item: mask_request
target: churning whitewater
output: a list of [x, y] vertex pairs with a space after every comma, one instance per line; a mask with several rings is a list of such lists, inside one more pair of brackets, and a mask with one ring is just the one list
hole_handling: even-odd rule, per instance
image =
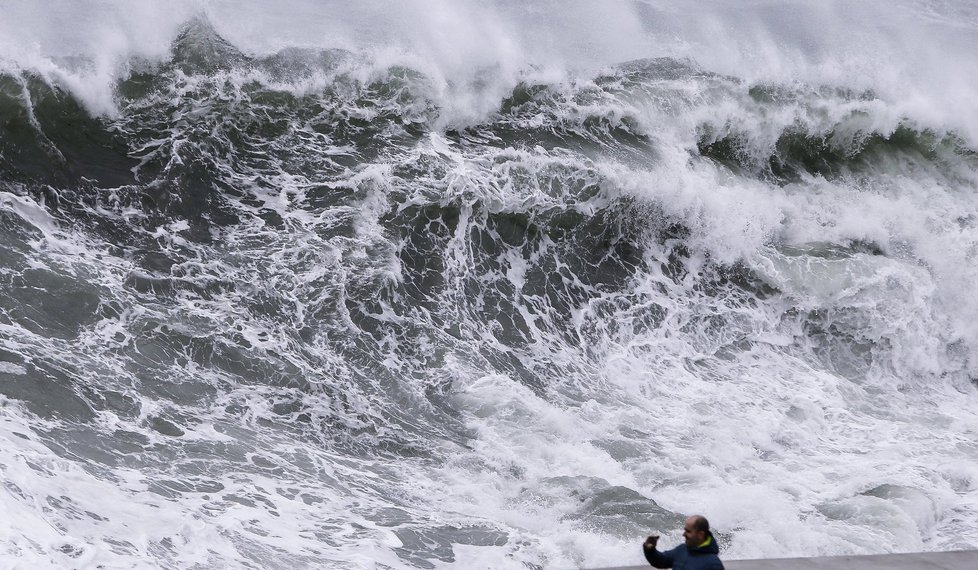
[[0, 1], [0, 568], [582, 568], [641, 564], [641, 542], [650, 532], [676, 543], [686, 513], [709, 516], [726, 559], [978, 548], [978, 59], [978, 6], [972, 1], [786, 2], [716, 0], [691, 7], [664, 1], [407, 1], [171, 2], [58, 1], [39, 4]]

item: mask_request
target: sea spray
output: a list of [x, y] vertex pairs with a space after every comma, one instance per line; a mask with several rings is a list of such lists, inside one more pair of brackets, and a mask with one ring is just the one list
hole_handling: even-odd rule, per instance
[[173, 5], [56, 2], [47, 12], [5, 4], [0, 45], [0, 407], [0, 502], [12, 516], [0, 528], [0, 558], [31, 566], [178, 567], [590, 567], [640, 563], [635, 544], [651, 530], [674, 539], [685, 512], [710, 515], [727, 557], [809, 555], [975, 547], [975, 387], [978, 332], [973, 324], [977, 195], [972, 59], [977, 24], [967, 3], [833, 4], [708, 3], [694, 12], [657, 2], [571, 3], [288, 3], [272, 11], [260, 4], [186, 2]]

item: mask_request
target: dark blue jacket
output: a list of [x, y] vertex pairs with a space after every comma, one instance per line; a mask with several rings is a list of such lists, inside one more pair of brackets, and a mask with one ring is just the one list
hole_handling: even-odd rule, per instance
[[689, 549], [686, 545], [682, 544], [671, 550], [664, 552], [660, 552], [655, 549], [643, 548], [647, 561], [656, 568], [671, 568], [675, 570], [725, 570], [718, 556], [719, 548], [715, 539], [710, 532], [709, 537], [710, 541], [706, 546]]

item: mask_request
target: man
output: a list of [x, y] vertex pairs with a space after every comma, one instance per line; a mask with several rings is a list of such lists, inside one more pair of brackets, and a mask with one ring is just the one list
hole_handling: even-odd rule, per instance
[[656, 568], [672, 568], [676, 570], [725, 570], [718, 556], [719, 548], [709, 528], [709, 523], [705, 517], [698, 515], [687, 517], [684, 527], [684, 543], [669, 551], [663, 552], [656, 551], [658, 536], [649, 536], [643, 545], [644, 554], [649, 563]]

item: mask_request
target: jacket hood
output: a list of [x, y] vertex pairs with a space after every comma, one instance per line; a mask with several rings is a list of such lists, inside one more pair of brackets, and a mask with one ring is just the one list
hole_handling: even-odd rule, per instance
[[687, 548], [690, 555], [719, 554], [719, 547], [716, 538], [712, 534], [712, 532], [708, 531], [709, 543], [705, 546], [693, 548]]

